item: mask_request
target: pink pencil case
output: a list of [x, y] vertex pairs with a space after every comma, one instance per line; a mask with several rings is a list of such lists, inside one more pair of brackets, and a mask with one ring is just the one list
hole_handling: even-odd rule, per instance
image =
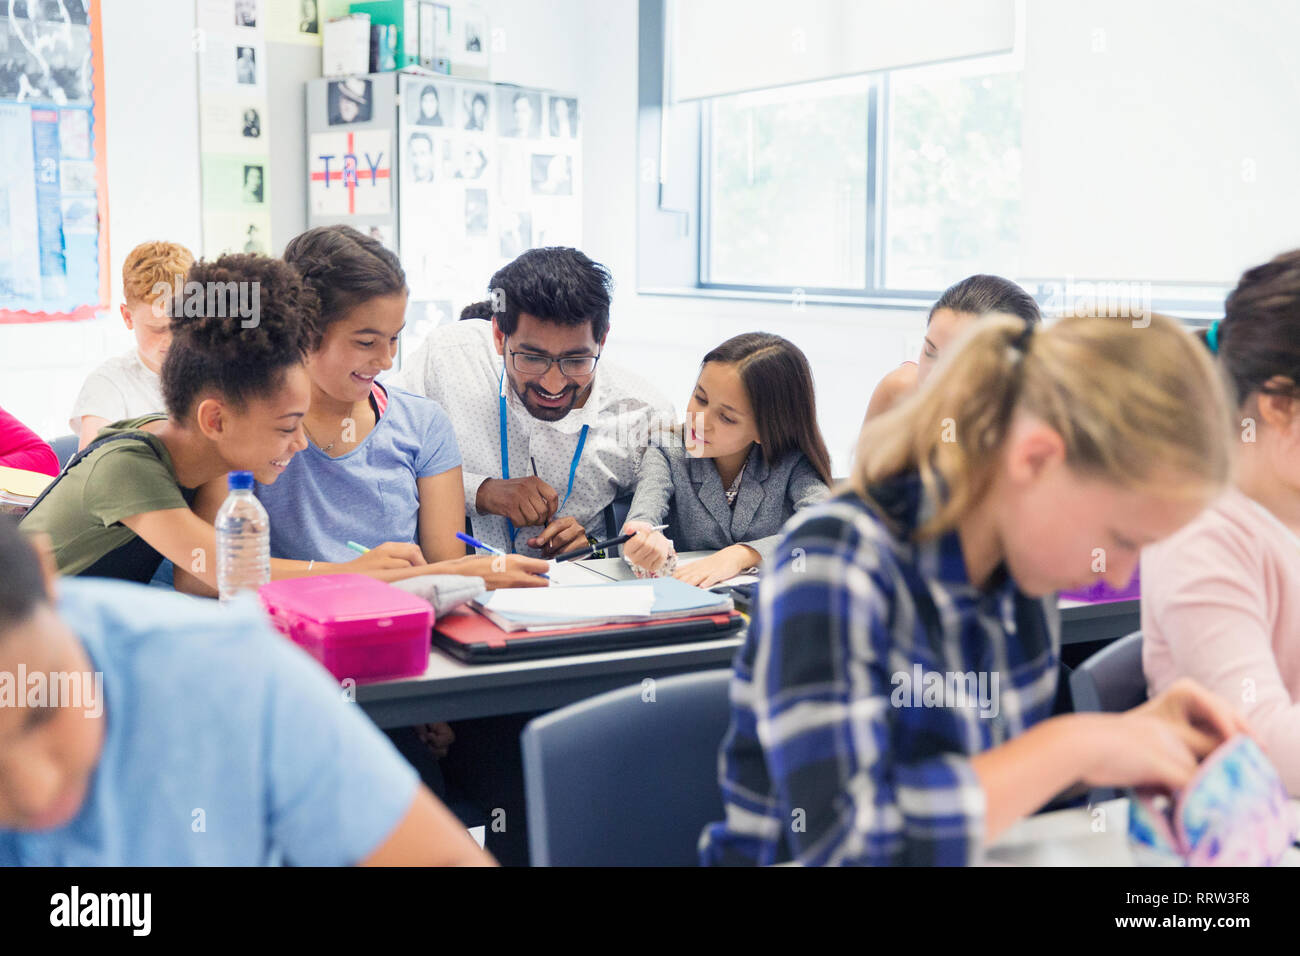
[[431, 604], [422, 598], [361, 574], [341, 574], [272, 581], [259, 589], [259, 596], [275, 627], [308, 652], [339, 680], [349, 679], [362, 683], [423, 674], [428, 666], [434, 613]]
[[1166, 856], [1180, 859], [1188, 866], [1270, 866], [1278, 864], [1294, 839], [1297, 824], [1285, 787], [1272, 764], [1251, 738], [1241, 734], [1224, 742], [1202, 762], [1187, 787], [1172, 796], [1143, 790], [1130, 793], [1129, 835], [1132, 840]]

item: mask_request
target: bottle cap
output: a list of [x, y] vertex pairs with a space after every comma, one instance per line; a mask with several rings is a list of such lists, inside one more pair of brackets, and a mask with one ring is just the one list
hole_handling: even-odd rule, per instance
[[249, 490], [253, 489], [254, 479], [253, 473], [249, 471], [233, 471], [228, 474], [228, 487], [230, 491], [239, 490]]

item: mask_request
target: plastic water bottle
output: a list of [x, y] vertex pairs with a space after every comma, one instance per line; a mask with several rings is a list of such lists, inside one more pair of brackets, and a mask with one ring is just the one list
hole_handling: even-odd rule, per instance
[[269, 522], [267, 512], [253, 493], [253, 473], [246, 471], [235, 471], [228, 474], [229, 494], [218, 512], [215, 523], [217, 538], [217, 578], [220, 603], [226, 604], [243, 591], [254, 591], [270, 581]]

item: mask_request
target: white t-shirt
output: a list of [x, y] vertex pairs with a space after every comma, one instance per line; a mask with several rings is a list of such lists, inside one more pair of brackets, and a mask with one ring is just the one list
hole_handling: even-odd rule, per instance
[[87, 377], [74, 403], [69, 423], [72, 431], [79, 435], [81, 428], [81, 418], [86, 415], [102, 417], [110, 423], [151, 413], [165, 411], [159, 375], [149, 370], [142, 362], [135, 349], [108, 359]]

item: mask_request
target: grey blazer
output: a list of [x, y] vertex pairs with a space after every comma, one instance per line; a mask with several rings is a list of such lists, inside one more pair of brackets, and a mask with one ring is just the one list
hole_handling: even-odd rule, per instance
[[678, 551], [717, 550], [742, 542], [756, 550], [767, 564], [779, 540], [782, 527], [795, 512], [826, 499], [830, 491], [803, 454], [795, 450], [769, 468], [758, 445], [753, 447], [747, 460], [734, 508], [729, 508], [717, 468], [711, 460], [689, 457], [679, 439], [674, 442], [648, 446], [639, 466], [636, 489], [627, 519], [670, 525], [664, 532]]

